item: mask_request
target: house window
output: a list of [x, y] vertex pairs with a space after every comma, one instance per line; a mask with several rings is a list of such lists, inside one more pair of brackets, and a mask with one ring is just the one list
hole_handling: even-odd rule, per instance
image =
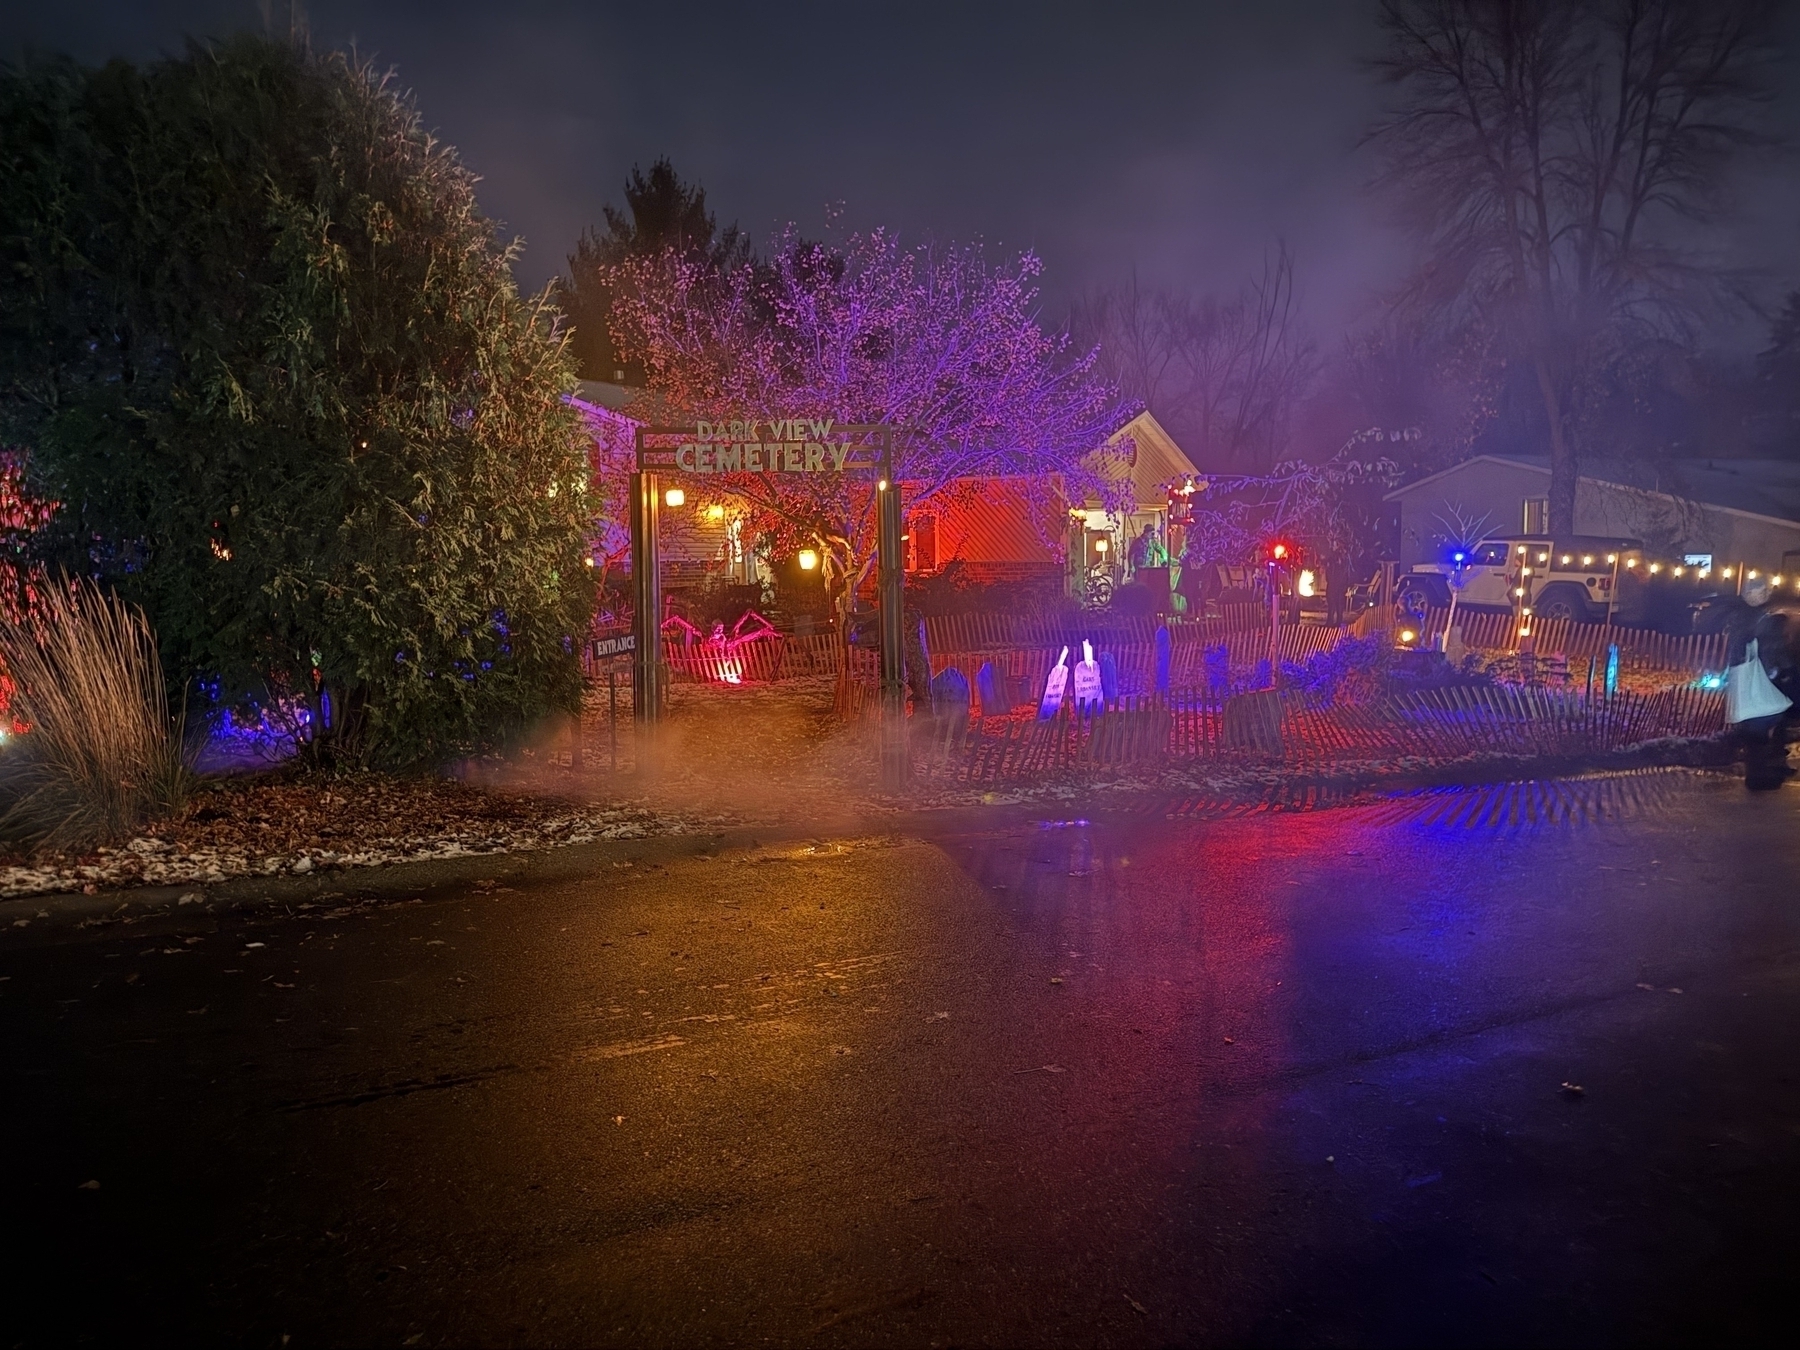
[[905, 568], [909, 571], [934, 572], [938, 566], [938, 521], [936, 516], [931, 514], [918, 514], [910, 517], [906, 540]]
[[1526, 498], [1523, 505], [1523, 532], [1528, 535], [1548, 534], [1548, 497]]

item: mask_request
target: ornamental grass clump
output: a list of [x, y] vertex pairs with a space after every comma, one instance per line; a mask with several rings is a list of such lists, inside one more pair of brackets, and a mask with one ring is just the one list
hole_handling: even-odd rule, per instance
[[85, 580], [43, 587], [30, 616], [17, 623], [0, 622], [0, 660], [16, 683], [13, 716], [28, 727], [0, 752], [0, 839], [42, 851], [79, 849], [124, 838], [150, 819], [181, 808], [192, 776], [180, 719], [170, 714], [155, 636], [141, 610]]

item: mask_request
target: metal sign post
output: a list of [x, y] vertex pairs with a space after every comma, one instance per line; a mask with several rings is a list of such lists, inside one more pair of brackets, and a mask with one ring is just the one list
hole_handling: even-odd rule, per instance
[[[633, 626], [634, 648], [632, 655], [634, 720], [642, 726], [652, 726], [663, 719], [666, 673], [661, 640], [662, 597], [660, 580], [658, 474], [640, 470], [631, 479], [630, 526], [634, 600]], [[642, 435], [639, 431], [639, 462], [643, 459]]]
[[903, 787], [909, 775], [905, 723], [906, 695], [903, 604], [902, 508], [900, 486], [884, 474], [876, 487], [881, 725], [881, 762], [884, 785], [892, 791]]
[[840, 423], [837, 419], [792, 418], [703, 421], [687, 427], [639, 426], [636, 431], [636, 473], [632, 476], [630, 521], [634, 598], [634, 715], [640, 726], [651, 727], [663, 717], [667, 677], [661, 638], [662, 604], [658, 531], [661, 477], [671, 474], [700, 477], [721, 476], [724, 491], [741, 490], [747, 479], [867, 473], [875, 477], [883, 775], [891, 787], [903, 785], [907, 775], [905, 654], [901, 492], [893, 474], [893, 429], [881, 424]]

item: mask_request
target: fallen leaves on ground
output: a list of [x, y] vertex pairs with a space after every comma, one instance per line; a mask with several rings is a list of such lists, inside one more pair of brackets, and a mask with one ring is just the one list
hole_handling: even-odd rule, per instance
[[656, 810], [642, 802], [578, 803], [563, 799], [487, 790], [453, 780], [396, 778], [369, 774], [346, 777], [216, 781], [203, 787], [180, 818], [156, 823], [121, 847], [75, 856], [0, 860], [0, 898], [106, 887], [220, 882], [235, 877], [309, 873], [325, 868], [352, 868], [691, 832], [711, 822], [695, 814]]

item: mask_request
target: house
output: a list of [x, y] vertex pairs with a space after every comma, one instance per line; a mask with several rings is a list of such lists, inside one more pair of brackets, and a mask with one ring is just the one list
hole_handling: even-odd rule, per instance
[[[1111, 512], [1098, 500], [1072, 504], [1035, 481], [1018, 477], [967, 479], [906, 515], [905, 566], [910, 574], [931, 575], [954, 563], [971, 580], [982, 582], [1067, 578], [1071, 589], [1079, 591], [1084, 570], [1095, 564], [1117, 567], [1130, 542], [1148, 523], [1167, 541], [1169, 483], [1195, 475], [1195, 466], [1150, 413], [1144, 411], [1118, 430], [1107, 446], [1132, 445], [1126, 456], [1107, 461], [1126, 478], [1125, 509]], [[714, 573], [742, 583], [754, 580], [768, 568], [729, 513], [714, 504], [705, 515], [670, 512], [664, 516], [663, 559], [672, 589]], [[595, 471], [612, 478], [628, 473], [636, 424], [626, 411], [637, 391], [621, 385], [583, 381], [569, 401], [584, 416], [595, 439]], [[623, 561], [627, 542], [622, 522], [609, 522], [597, 561]]]
[[1064, 577], [1078, 591], [1082, 574], [1091, 566], [1118, 567], [1131, 541], [1149, 524], [1168, 542], [1169, 483], [1197, 474], [1194, 464], [1147, 410], [1122, 427], [1107, 444], [1131, 443], [1132, 449], [1114, 471], [1125, 476], [1126, 505], [1112, 512], [1099, 500], [1071, 503], [1028, 480], [1013, 478], [971, 480], [908, 516], [908, 569], [929, 574], [955, 562], [972, 581], [1000, 581]]
[[[752, 541], [746, 539], [739, 520], [715, 502], [702, 511], [667, 510], [661, 517], [660, 550], [666, 587], [676, 591], [714, 577], [736, 584], [753, 584], [759, 579]], [[569, 402], [583, 417], [594, 439], [593, 462], [597, 475], [622, 481], [633, 469], [637, 421], [624, 411], [640, 391], [623, 385], [581, 380]], [[623, 518], [609, 518], [603, 523], [596, 543], [595, 565], [629, 566], [629, 529]]]
[[[1666, 461], [1584, 461], [1576, 492], [1574, 534], [1639, 538], [1650, 552], [1675, 557], [1690, 556], [1706, 565], [1759, 568], [1778, 573], [1800, 571], [1800, 461], [1715, 459]], [[1483, 454], [1388, 492], [1385, 499], [1397, 508], [1400, 563], [1405, 566], [1436, 560], [1455, 533], [1543, 533], [1546, 529], [1550, 474], [1549, 457]]]

